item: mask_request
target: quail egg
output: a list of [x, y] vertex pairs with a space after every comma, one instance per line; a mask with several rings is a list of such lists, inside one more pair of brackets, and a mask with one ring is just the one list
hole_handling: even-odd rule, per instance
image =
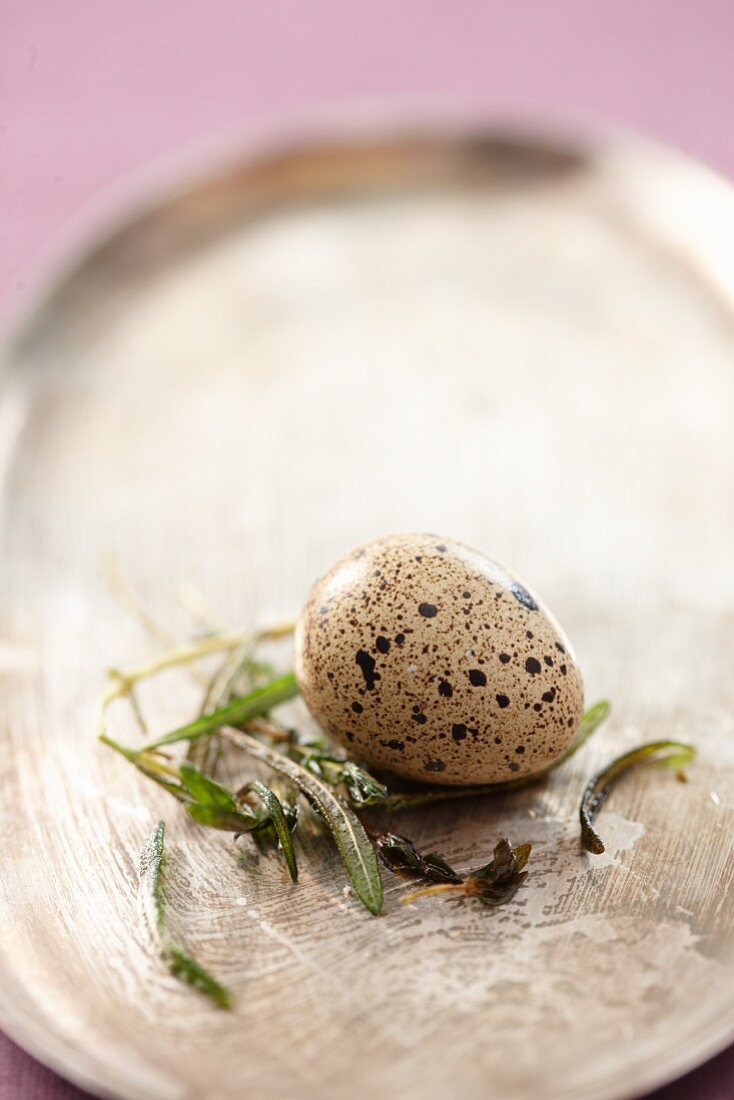
[[296, 677], [306, 705], [320, 726], [362, 763], [407, 779], [458, 786], [497, 782], [531, 775], [546, 768], [570, 745], [583, 713], [583, 684], [571, 647], [557, 622], [536, 595], [493, 558], [453, 540], [425, 534], [400, 534], [369, 541], [337, 561], [313, 586], [296, 629]]

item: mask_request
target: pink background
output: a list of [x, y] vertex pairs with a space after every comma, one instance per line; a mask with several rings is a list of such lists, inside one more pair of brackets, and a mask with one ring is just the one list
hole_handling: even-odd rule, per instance
[[[440, 97], [486, 105], [489, 112], [583, 114], [625, 125], [675, 145], [734, 177], [734, 0], [300, 0], [0, 0], [0, 314], [11, 315], [21, 307], [75, 221], [112, 186], [157, 158], [206, 139], [246, 132], [248, 124], [347, 101]], [[0, 1100], [71, 1100], [82, 1095], [47, 1072], [0, 1036]], [[730, 1100], [734, 1095], [734, 1049], [658, 1095], [656, 1100]]]

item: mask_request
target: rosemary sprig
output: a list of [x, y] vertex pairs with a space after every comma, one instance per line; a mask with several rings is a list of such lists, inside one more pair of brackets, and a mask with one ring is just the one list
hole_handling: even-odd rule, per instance
[[146, 921], [159, 955], [173, 976], [197, 989], [221, 1008], [231, 1008], [232, 997], [230, 991], [223, 986], [173, 939], [167, 928], [164, 894], [164, 875], [165, 853], [164, 841], [165, 825], [161, 820], [148, 838], [141, 854], [139, 876], [141, 893]]
[[527, 874], [524, 870], [532, 848], [529, 843], [513, 847], [507, 838], [502, 838], [495, 846], [493, 859], [487, 864], [475, 870], [457, 882], [445, 882], [422, 888], [407, 895], [401, 899], [401, 905], [407, 905], [422, 897], [447, 894], [460, 895], [476, 900], [486, 906], [495, 907], [510, 901], [524, 881]]
[[[192, 793], [183, 780], [186, 791], [172, 783], [170, 777], [196, 776], [221, 791], [225, 791], [188, 762], [181, 765], [182, 771], [160, 763], [154, 754], [161, 748], [182, 741], [190, 741], [217, 732], [294, 783], [326, 821], [358, 897], [371, 912], [378, 914], [382, 904], [382, 890], [375, 853], [357, 817], [333, 792], [327, 783], [292, 759], [233, 727], [268, 712], [271, 708], [298, 694], [293, 673], [281, 677], [216, 711], [170, 733], [136, 751], [123, 748], [103, 734], [100, 739], [130, 760], [145, 774], [188, 803], [186, 811], [200, 823], [239, 832], [252, 830], [259, 822], [244, 818], [242, 808], [233, 803], [224, 805], [224, 795], [217, 801], [206, 803], [186, 797]], [[281, 815], [281, 821], [271, 817], [292, 876], [295, 865], [289, 831]], [[356, 785], [358, 772], [364, 795], [363, 803], [369, 801], [369, 792], [375, 781], [353, 765], [346, 770], [347, 779]], [[346, 762], [338, 761], [341, 781]]]
[[262, 820], [254, 815], [245, 806], [239, 807], [230, 792], [202, 773], [186, 760], [177, 765], [147, 750], [135, 750], [124, 747], [106, 735], [101, 735], [100, 740], [132, 763], [147, 778], [151, 779], [185, 805], [187, 812], [199, 824], [240, 834], [254, 830]]
[[635, 766], [648, 763], [658, 763], [675, 768], [679, 768], [689, 763], [695, 757], [696, 749], [691, 745], [671, 740], [661, 740], [639, 746], [617, 758], [596, 774], [588, 783], [583, 793], [579, 813], [581, 828], [581, 842], [584, 849], [593, 854], [602, 854], [605, 850], [605, 844], [594, 827], [594, 821], [618, 778]]
[[225, 739], [291, 781], [302, 793], [327, 824], [357, 895], [369, 911], [376, 915], [380, 912], [382, 904], [382, 887], [375, 852], [361, 823], [351, 809], [340, 800], [326, 782], [289, 757], [266, 745], [249, 734], [226, 726], [221, 733]]

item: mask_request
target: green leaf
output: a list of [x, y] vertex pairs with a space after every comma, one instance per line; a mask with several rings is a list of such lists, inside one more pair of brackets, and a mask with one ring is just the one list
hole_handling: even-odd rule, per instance
[[169, 733], [144, 747], [142, 751], [148, 751], [182, 741], [193, 741], [218, 731], [225, 726], [237, 726], [256, 717], [266, 714], [273, 708], [297, 696], [299, 692], [293, 673], [288, 673], [274, 680], [270, 683], [234, 700], [208, 715], [201, 716], [192, 722]]
[[465, 881], [467, 895], [475, 898], [483, 904], [489, 906], [497, 906], [510, 901], [527, 876], [523, 869], [528, 861], [532, 846], [528, 844], [513, 847], [507, 838], [503, 838], [496, 844], [492, 861], [471, 873]]
[[361, 824], [353, 812], [339, 800], [325, 782], [288, 757], [270, 748], [246, 733], [227, 729], [226, 736], [228, 740], [288, 779], [301, 791], [325, 821], [331, 832], [356, 894], [369, 911], [376, 915], [380, 912], [382, 904], [382, 887], [375, 852]]
[[352, 761], [343, 761], [338, 780], [344, 784], [351, 803], [354, 809], [359, 810], [383, 803], [388, 795], [387, 788], [361, 767]]
[[252, 781], [248, 786], [257, 796], [260, 800], [266, 813], [274, 828], [292, 880], [297, 881], [298, 875], [297, 866], [290, 827], [287, 821], [280, 801], [274, 792], [267, 786], [259, 781]]
[[607, 719], [611, 711], [611, 702], [602, 699], [586, 710], [582, 717], [579, 727], [569, 749], [563, 755], [562, 760], [566, 760], [578, 750]]
[[216, 829], [238, 833], [249, 832], [259, 824], [259, 819], [253, 815], [243, 813], [235, 811], [229, 811], [210, 805], [191, 803], [186, 805], [186, 810], [189, 814], [198, 824]]
[[[459, 895], [476, 900], [486, 906], [496, 907], [507, 902], [512, 898], [527, 876], [524, 869], [532, 849], [530, 843], [513, 847], [507, 838], [503, 838], [496, 844], [492, 861], [476, 870], [463, 879], [453, 872], [454, 878], [443, 879], [435, 884], [415, 891], [401, 899], [401, 904], [409, 904], [419, 898], [438, 895]], [[430, 857], [425, 857], [424, 862]]]
[[436, 883], [460, 883], [462, 879], [439, 854], [432, 852], [421, 856], [412, 841], [398, 834], [388, 833], [379, 835], [376, 839], [377, 852], [384, 865], [395, 874], [405, 874]]
[[[280, 848], [278, 835], [270, 818], [264, 816], [258, 825], [251, 833], [252, 839], [260, 851], [264, 853], [271, 849], [276, 849]], [[285, 820], [290, 832], [294, 833], [298, 825], [300, 817], [300, 805], [297, 792], [287, 800], [276, 791], [280, 800]]]
[[185, 786], [193, 796], [197, 803], [235, 812], [237, 811], [237, 805], [231, 793], [225, 788], [207, 776], [188, 761], [182, 761], [179, 767], [179, 773]]
[[657, 763], [672, 767], [679, 767], [691, 762], [696, 754], [696, 748], [684, 743], [669, 740], [662, 740], [642, 745], [622, 755], [614, 760], [591, 779], [584, 790], [579, 811], [581, 830], [581, 842], [584, 849], [593, 854], [601, 854], [606, 850], [603, 841], [595, 829], [593, 823], [618, 778], [634, 767], [643, 764]]
[[164, 874], [165, 852], [164, 844], [165, 824], [161, 820], [153, 831], [146, 842], [141, 855], [139, 877], [144, 910], [148, 926], [160, 957], [172, 975], [197, 989], [221, 1008], [230, 1008], [232, 999], [230, 993], [173, 939], [168, 930], [166, 920], [164, 890]]

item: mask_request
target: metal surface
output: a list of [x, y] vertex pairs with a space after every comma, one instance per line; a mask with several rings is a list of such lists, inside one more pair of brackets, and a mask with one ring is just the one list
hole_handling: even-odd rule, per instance
[[[414, 133], [266, 150], [145, 208], [69, 270], [6, 350], [1, 391], [0, 760], [0, 1017], [12, 1036], [51, 1065], [100, 1094], [133, 1098], [325, 1097], [608, 1098], [634, 1095], [686, 1069], [734, 1038], [734, 764], [732, 504], [734, 497], [734, 200], [715, 178], [662, 152], [620, 145], [576, 149], [523, 136]], [[105, 665], [135, 662], [150, 645], [116, 607], [99, 568], [106, 553], [176, 634], [188, 624], [175, 596], [182, 583], [196, 584], [231, 623], [265, 622], [296, 611], [315, 575], [344, 549], [377, 533], [406, 529], [445, 531], [506, 561], [544, 596], [575, 642], [590, 700], [611, 697], [615, 715], [594, 743], [543, 786], [516, 795], [413, 812], [393, 824], [464, 868], [486, 858], [499, 834], [534, 843], [527, 884], [509, 907], [493, 913], [435, 898], [401, 909], [402, 883], [389, 879], [384, 917], [373, 919], [343, 892], [344, 877], [328, 845], [310, 836], [295, 889], [276, 860], [243, 859], [229, 837], [204, 833], [94, 740], [93, 709]], [[143, 838], [159, 815], [169, 822], [171, 905], [183, 939], [238, 995], [234, 1015], [219, 1012], [168, 977], [149, 950], [136, 907], [136, 863]], [[701, 754], [684, 785], [668, 772], [642, 771], [619, 785], [599, 823], [609, 849], [602, 858], [580, 854], [576, 811], [585, 776], [625, 746], [670, 734], [697, 743]], [[170, 674], [145, 696], [160, 729], [192, 711], [197, 691], [185, 675]], [[136, 735], [124, 707], [113, 723], [122, 740]]]

